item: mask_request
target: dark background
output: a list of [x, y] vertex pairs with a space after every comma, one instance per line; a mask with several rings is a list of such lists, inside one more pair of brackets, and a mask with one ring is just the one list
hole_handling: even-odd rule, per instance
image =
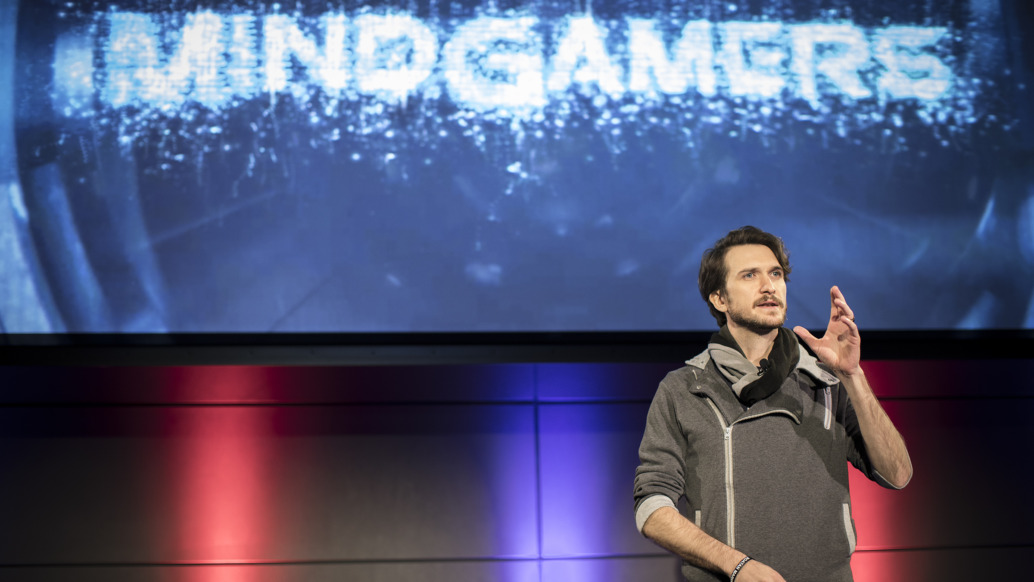
[[[319, 367], [211, 366], [0, 368], [0, 520], [0, 578], [7, 580], [189, 581], [194, 582], [363, 580], [574, 582], [679, 580], [676, 561], [640, 537], [634, 526], [631, 483], [646, 410], [658, 381], [678, 360], [647, 363], [545, 363], [468, 365]], [[852, 470], [852, 492], [859, 544], [852, 563], [858, 582], [1023, 579], [1034, 551], [1028, 495], [1034, 402], [1028, 359], [867, 360], [864, 370], [909, 447], [916, 474], [905, 491], [882, 490]]]

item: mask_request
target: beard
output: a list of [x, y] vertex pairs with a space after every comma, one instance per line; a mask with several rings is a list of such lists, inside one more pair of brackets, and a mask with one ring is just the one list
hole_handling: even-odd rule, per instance
[[783, 326], [786, 319], [786, 311], [784, 306], [779, 316], [771, 316], [765, 317], [757, 315], [750, 310], [741, 310], [730, 304], [730, 308], [726, 314], [728, 319], [738, 326], [746, 329], [758, 335], [764, 335]]

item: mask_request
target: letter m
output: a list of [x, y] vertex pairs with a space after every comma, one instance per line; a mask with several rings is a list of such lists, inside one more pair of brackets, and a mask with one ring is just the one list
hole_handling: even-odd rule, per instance
[[670, 58], [662, 36], [655, 28], [653, 21], [644, 19], [629, 19], [629, 91], [649, 94], [658, 92], [670, 95], [684, 94], [693, 85], [701, 95], [710, 97], [716, 94], [716, 75], [714, 67], [714, 51], [712, 43], [711, 23], [707, 21], [692, 21], [686, 24], [682, 31], [682, 36], [674, 44]]
[[229, 94], [222, 71], [225, 66], [225, 43], [222, 18], [209, 10], [186, 15], [185, 23], [171, 52], [167, 54], [161, 47], [161, 30], [148, 14], [113, 11], [109, 16], [110, 35], [105, 47], [107, 86], [101, 97], [115, 108], [137, 102], [158, 106], [182, 104], [188, 98], [211, 108], [217, 108], [225, 102]]

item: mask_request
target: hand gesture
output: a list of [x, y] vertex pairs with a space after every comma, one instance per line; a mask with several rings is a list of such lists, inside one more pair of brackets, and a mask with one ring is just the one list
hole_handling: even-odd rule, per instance
[[822, 362], [841, 374], [852, 375], [860, 368], [860, 337], [858, 328], [854, 320], [854, 314], [837, 286], [833, 286], [830, 291], [831, 299], [831, 311], [828, 326], [822, 338], [816, 338], [802, 326], [794, 326], [794, 331], [808, 346]]

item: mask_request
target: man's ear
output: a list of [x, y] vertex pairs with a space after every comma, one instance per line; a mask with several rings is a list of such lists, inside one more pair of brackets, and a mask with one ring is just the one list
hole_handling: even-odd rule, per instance
[[713, 307], [720, 312], [725, 313], [728, 308], [723, 296], [721, 290], [714, 290], [709, 296], [709, 300]]

